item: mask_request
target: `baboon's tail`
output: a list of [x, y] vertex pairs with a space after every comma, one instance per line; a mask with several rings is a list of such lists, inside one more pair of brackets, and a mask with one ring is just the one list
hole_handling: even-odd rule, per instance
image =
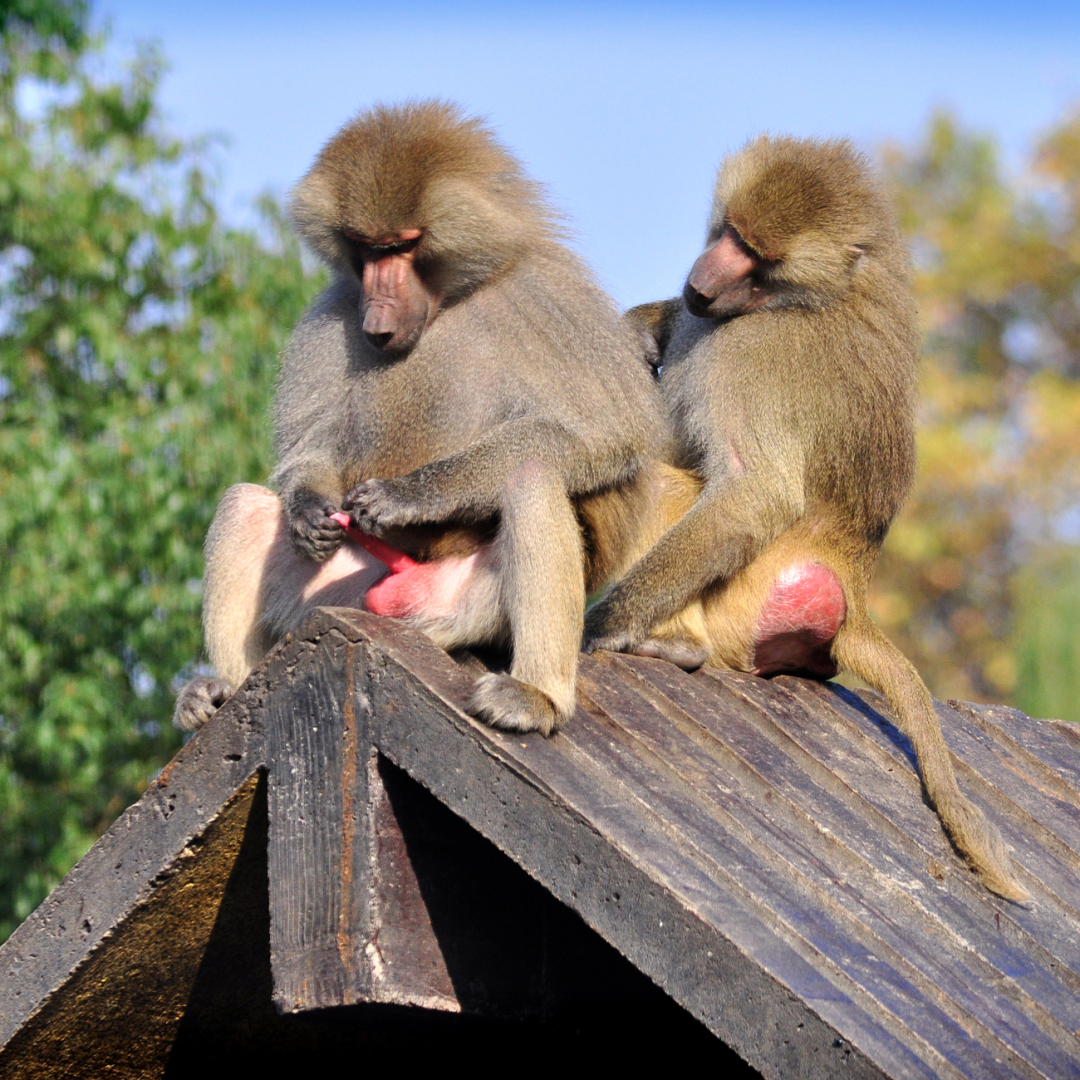
[[1014, 875], [1000, 832], [960, 791], [929, 691], [910, 662], [878, 629], [865, 614], [851, 612], [835, 641], [831, 652], [838, 665], [884, 695], [901, 729], [913, 746], [926, 792], [950, 837], [989, 890], [1010, 900], [1023, 901], [1031, 897]]

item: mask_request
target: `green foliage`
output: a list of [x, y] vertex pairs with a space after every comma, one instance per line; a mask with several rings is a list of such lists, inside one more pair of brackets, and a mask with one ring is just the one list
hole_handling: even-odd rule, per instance
[[1080, 552], [1074, 547], [1058, 547], [1039, 553], [1017, 575], [1015, 586], [1018, 614], [1015, 635], [1019, 673], [1015, 703], [1033, 716], [1080, 719], [1080, 559]]
[[84, 0], [0, 0], [0, 82], [8, 89], [21, 70], [29, 70], [42, 77], [63, 80], [68, 72], [68, 61], [86, 47], [88, 8]]
[[77, 44], [78, 6], [25, 2], [0, 8], [5, 31], [16, 13], [40, 36], [0, 35], [4, 68], [36, 79], [48, 105], [37, 118], [20, 114], [13, 82], [0, 95], [0, 938], [17, 925], [178, 748], [181, 739], [169, 724], [173, 684], [198, 658], [202, 540], [223, 487], [240, 480], [263, 480], [271, 467], [267, 411], [278, 351], [320, 282], [303, 271], [298, 250], [272, 201], [264, 202], [265, 226], [258, 235], [223, 229], [210, 196], [202, 148], [163, 135], [153, 105], [160, 65], [153, 53], [141, 54], [127, 76], [105, 86], [90, 80], [80, 59], [53, 48], [52, 83], [41, 84], [40, 34]]

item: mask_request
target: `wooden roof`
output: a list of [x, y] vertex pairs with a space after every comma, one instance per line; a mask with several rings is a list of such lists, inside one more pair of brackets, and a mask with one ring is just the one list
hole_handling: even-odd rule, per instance
[[[1080, 729], [1060, 722], [1032, 720], [1011, 709], [953, 703], [938, 706], [962, 787], [1002, 829], [1034, 902], [1020, 907], [987, 894], [956, 856], [922, 795], [910, 749], [867, 693], [785, 677], [771, 680], [703, 670], [689, 675], [663, 662], [604, 654], [582, 658], [577, 716], [552, 739], [495, 732], [469, 719], [460, 709], [481, 661], [467, 655], [454, 660], [402, 625], [352, 611], [327, 610], [281, 647], [0, 950], [0, 1074], [46, 1034], [84, 972], [106, 961], [111, 941], [181, 875], [182, 855], [229, 828], [226, 810], [254, 797], [244, 785], [264, 767], [268, 777], [270, 933], [274, 1002], [283, 1014], [376, 1001], [470, 1010], [452, 940], [475, 942], [485, 933], [527, 933], [529, 920], [482, 920], [456, 932], [408, 861], [419, 851], [396, 793], [415, 782], [522, 869], [709, 1030], [765, 1076], [1030, 1077], [1080, 1077]], [[212, 893], [224, 870], [182, 882]], [[435, 853], [469, 841], [460, 837], [428, 846]]]

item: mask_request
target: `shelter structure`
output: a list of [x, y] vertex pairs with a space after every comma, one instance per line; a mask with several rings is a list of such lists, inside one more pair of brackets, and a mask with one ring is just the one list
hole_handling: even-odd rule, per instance
[[187, 1076], [209, 1063], [375, 1063], [559, 1064], [593, 1051], [614, 1068], [661, 1051], [669, 1064], [705, 1058], [735, 1077], [1080, 1078], [1080, 729], [1058, 721], [1035, 721], [1011, 709], [951, 702], [937, 706], [962, 787], [1000, 826], [1034, 900], [1017, 906], [986, 893], [954, 852], [923, 795], [910, 748], [869, 693], [785, 677], [770, 680], [706, 670], [688, 674], [660, 661], [606, 654], [582, 658], [577, 716], [553, 739], [494, 732], [461, 709], [482, 658], [448, 655], [403, 625], [352, 610], [326, 608], [277, 647], [237, 694], [189, 743], [0, 949], [0, 1077]]

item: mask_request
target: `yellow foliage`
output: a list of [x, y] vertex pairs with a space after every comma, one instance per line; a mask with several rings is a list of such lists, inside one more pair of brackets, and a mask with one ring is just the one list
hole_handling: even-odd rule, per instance
[[[947, 114], [934, 117], [923, 145], [912, 151], [888, 147], [883, 156], [913, 253], [915, 285], [925, 341], [919, 440], [920, 473], [912, 498], [889, 536], [871, 597], [871, 610], [923, 672], [935, 693], [986, 700], [1008, 698], [1037, 710], [1053, 702], [1058, 714], [1080, 719], [1080, 702], [1074, 693], [1080, 645], [1072, 646], [1080, 620], [1080, 339], [1080, 111], [1071, 115], [1043, 142], [1020, 183], [1004, 179], [992, 140], [964, 133]], [[1054, 589], [1047, 590], [1048, 572], [1033, 573], [1028, 564], [1053, 568]]]

